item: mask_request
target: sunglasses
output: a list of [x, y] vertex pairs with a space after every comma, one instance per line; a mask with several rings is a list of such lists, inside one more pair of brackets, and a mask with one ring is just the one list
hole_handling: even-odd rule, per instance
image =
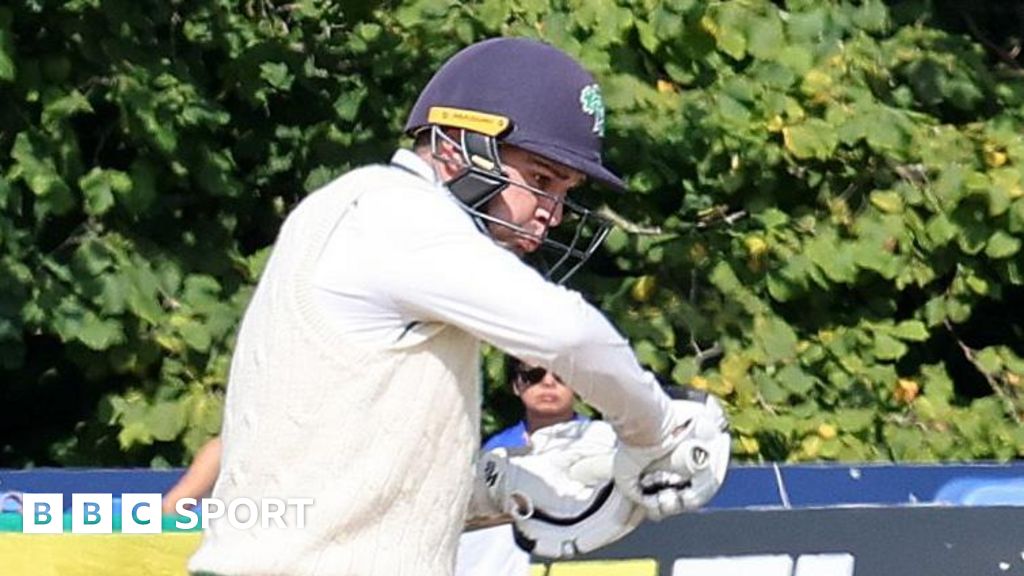
[[[548, 375], [550, 371], [542, 367], [529, 367], [521, 365], [513, 371], [514, 383], [515, 385], [524, 389], [539, 383]], [[564, 385], [564, 382], [558, 374], [554, 374], [553, 377], [558, 384]]]
[[517, 381], [520, 383], [528, 385], [533, 385], [541, 382], [548, 373], [547, 369], [540, 367], [526, 367], [524, 366], [516, 369], [515, 374]]

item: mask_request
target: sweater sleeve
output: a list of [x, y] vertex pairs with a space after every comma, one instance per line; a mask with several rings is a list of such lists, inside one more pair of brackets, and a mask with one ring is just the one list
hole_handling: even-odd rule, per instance
[[616, 331], [604, 315], [577, 293], [549, 282], [507, 250], [501, 248], [465, 220], [462, 224], [439, 227], [411, 226], [387, 256], [388, 271], [380, 276], [380, 288], [405, 317], [454, 325], [523, 360], [553, 370], [587, 402], [602, 412], [625, 443], [642, 446], [659, 443], [670, 427], [669, 400], [652, 374], [642, 369], [627, 341]]

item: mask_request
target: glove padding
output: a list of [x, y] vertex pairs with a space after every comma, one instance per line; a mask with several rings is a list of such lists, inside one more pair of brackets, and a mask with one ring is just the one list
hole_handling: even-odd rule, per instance
[[645, 510], [647, 518], [658, 521], [665, 517], [702, 507], [715, 495], [724, 481], [730, 457], [731, 443], [726, 416], [719, 401], [712, 395], [691, 388], [676, 392], [684, 397], [671, 402], [676, 424], [660, 446], [641, 448], [623, 445], [615, 452], [613, 468], [616, 485], [622, 493]]
[[585, 422], [571, 421], [541, 429], [532, 435], [529, 454], [498, 448], [482, 455], [480, 467], [494, 510], [499, 510], [512, 518], [517, 544], [527, 552], [551, 558], [567, 558], [591, 551], [620, 539], [634, 529], [644, 519], [644, 511], [615, 488], [612, 478], [612, 461], [618, 440], [610, 425], [600, 421]]
[[569, 500], [545, 501], [546, 495], [534, 500], [533, 513], [529, 517], [517, 519], [514, 523], [515, 542], [523, 549], [536, 555], [552, 558], [570, 558], [602, 547], [618, 540], [630, 533], [644, 519], [644, 511], [615, 488], [612, 476], [612, 461], [618, 442], [613, 430], [607, 422], [596, 421], [592, 422], [572, 422], [539, 430], [530, 438], [535, 454], [542, 457], [546, 454], [569, 453], [574, 455], [565, 470], [569, 480], [584, 487]]

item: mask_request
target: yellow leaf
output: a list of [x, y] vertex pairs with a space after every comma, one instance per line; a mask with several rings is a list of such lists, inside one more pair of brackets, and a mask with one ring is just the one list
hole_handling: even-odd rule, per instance
[[720, 371], [724, 379], [735, 381], [743, 379], [747, 377], [751, 362], [743, 354], [727, 354], [720, 363]]
[[186, 344], [179, 338], [164, 334], [157, 334], [155, 337], [157, 344], [166, 351], [176, 354], [182, 354], [186, 349]]
[[894, 397], [897, 401], [908, 404], [912, 402], [917, 397], [920, 388], [918, 383], [911, 379], [904, 379], [902, 378], [898, 380], [896, 388], [894, 392]]
[[739, 440], [740, 445], [743, 450], [746, 454], [755, 454], [759, 453], [759, 444], [758, 440], [752, 437], [742, 436]]
[[997, 168], [1003, 166], [1007, 160], [1007, 156], [1004, 152], [997, 150], [985, 150], [985, 158], [986, 164], [990, 167]]
[[744, 237], [744, 243], [748, 251], [749, 255], [755, 258], [762, 256], [768, 251], [768, 244], [762, 237], [754, 235]]
[[817, 457], [820, 451], [822, 442], [821, 437], [816, 435], [812, 436], [808, 436], [804, 438], [801, 444], [801, 451], [803, 456], [809, 459], [813, 459]]
[[1008, 158], [1005, 148], [994, 142], [990, 141], [987, 141], [983, 143], [982, 147], [984, 159], [987, 165], [992, 168], [998, 168], [1004, 165]]
[[835, 438], [837, 435], [837, 429], [832, 424], [822, 423], [818, 428], [818, 435], [823, 439], [827, 440]]
[[903, 201], [899, 194], [895, 192], [885, 192], [875, 190], [870, 195], [870, 200], [872, 204], [881, 211], [887, 213], [898, 213], [903, 211]]
[[657, 281], [655, 276], [651, 275], [643, 275], [635, 282], [631, 288], [631, 295], [636, 302], [647, 302], [655, 292], [657, 287]]
[[806, 95], [817, 97], [827, 96], [827, 93], [831, 90], [833, 83], [831, 76], [819, 70], [812, 69], [805, 75], [801, 89]]
[[720, 31], [719, 27], [712, 18], [708, 16], [705, 16], [701, 19], [700, 24], [701, 28], [710, 35], [714, 37], [717, 37]]
[[669, 81], [662, 79], [658, 79], [656, 85], [657, 91], [660, 93], [673, 93], [677, 91], [677, 88], [675, 84]]
[[735, 390], [733, 381], [725, 379], [716, 379], [711, 382], [709, 391], [719, 397], [726, 397], [732, 394]]

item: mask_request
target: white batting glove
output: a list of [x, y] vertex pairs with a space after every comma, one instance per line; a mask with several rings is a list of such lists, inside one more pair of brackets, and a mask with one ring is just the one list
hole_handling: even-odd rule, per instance
[[[516, 449], [498, 448], [481, 454], [477, 468], [477, 476], [470, 508], [470, 524], [474, 526], [491, 524], [482, 518], [506, 516], [513, 520], [530, 518], [537, 503], [549, 513], [557, 515], [573, 513], [590, 501], [596, 493], [595, 483], [588, 483], [587, 471], [596, 465], [609, 471], [615, 440], [614, 432], [603, 422], [567, 422], [544, 428], [533, 434], [529, 448]], [[572, 473], [578, 467], [579, 479]]]
[[563, 470], [569, 480], [562, 488], [574, 484], [576, 492], [568, 495], [543, 490], [531, 493], [533, 512], [528, 518], [519, 518], [514, 523], [514, 532], [519, 546], [535, 555], [558, 559], [572, 558], [615, 542], [630, 533], [644, 519], [644, 511], [615, 488], [612, 476], [612, 462], [618, 439], [612, 427], [604, 421], [572, 422], [541, 429], [531, 436], [534, 457], [550, 458]]
[[644, 519], [644, 511], [615, 487], [612, 477], [612, 460], [618, 441], [611, 425], [600, 421], [586, 422], [574, 421], [547, 427], [532, 434], [530, 451], [498, 449], [482, 454], [478, 471], [478, 488], [473, 498], [475, 502], [484, 501], [485, 507], [471, 505], [471, 518], [468, 524], [471, 528], [492, 525], [502, 518], [513, 523], [517, 545], [531, 553], [551, 558], [568, 558], [591, 551], [616, 541], [631, 532]]
[[645, 510], [648, 518], [656, 521], [666, 517], [702, 507], [715, 495], [724, 481], [730, 457], [731, 441], [724, 411], [719, 401], [712, 395], [692, 390], [686, 392], [688, 399], [672, 400], [672, 408], [677, 424], [661, 444], [653, 447], [637, 447], [621, 445], [614, 455], [613, 470], [616, 484], [621, 491]]

